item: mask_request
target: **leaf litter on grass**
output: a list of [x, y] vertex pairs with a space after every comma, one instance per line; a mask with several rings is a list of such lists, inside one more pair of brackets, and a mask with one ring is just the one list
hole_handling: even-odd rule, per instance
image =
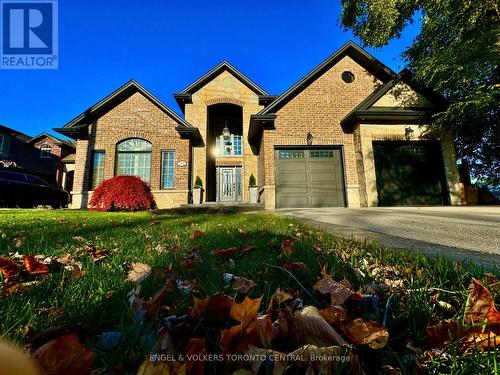
[[[260, 373], [270, 371], [274, 374], [282, 374], [286, 372], [315, 374], [346, 373], [364, 373], [374, 355], [383, 359], [386, 346], [404, 362], [411, 344], [403, 340], [399, 332], [392, 332], [387, 327], [387, 320], [391, 321], [389, 296], [395, 293], [407, 294], [402, 283], [389, 284], [391, 279], [401, 280], [401, 270], [380, 267], [373, 272], [382, 282], [374, 280], [361, 285], [359, 280], [334, 279], [328, 266], [323, 267], [320, 278], [312, 285], [304, 286], [317, 297], [312, 299], [291, 280], [287, 290], [276, 290], [266, 307], [261, 296], [253, 299], [247, 295], [261, 280], [254, 281], [244, 277], [231, 275], [231, 288], [237, 295], [231, 296], [221, 293], [210, 296], [205, 294], [194, 279], [180, 279], [171, 266], [166, 270], [135, 261], [125, 278], [135, 284], [129, 296], [129, 306], [135, 317], [133, 325], [148, 321], [149, 332], [145, 332], [127, 351], [140, 352], [148, 339], [153, 345], [152, 354], [169, 354], [173, 360], [169, 362], [151, 360], [150, 354], [138, 365], [140, 374]], [[498, 333], [499, 315], [490, 292], [480, 281], [472, 279], [463, 321], [444, 319], [431, 320], [427, 329], [427, 345], [424, 360], [436, 354], [428, 354], [433, 350], [446, 351], [448, 343], [459, 341], [462, 353], [495, 349], [498, 345]], [[63, 367], [76, 374], [88, 374], [93, 365], [93, 352], [82, 343], [80, 331], [69, 328], [59, 330], [57, 326], [41, 345], [32, 345], [33, 357], [47, 373], [56, 373]], [[71, 256], [64, 254], [45, 264], [45, 258], [29, 257], [24, 262], [19, 258], [0, 258], [0, 271], [3, 276], [3, 283], [23, 277], [40, 278], [49, 273], [54, 264], [82, 269]], [[100, 349], [106, 351], [119, 347], [126, 338], [126, 332], [110, 330], [99, 335]], [[149, 298], [141, 296], [141, 284], [157, 274], [162, 281], [161, 287]], [[256, 250], [248, 246], [215, 250], [214, 254], [224, 259], [230, 256], [243, 256]], [[196, 248], [179, 261], [178, 269], [190, 272], [200, 259]], [[294, 242], [303, 233], [294, 229], [294, 239], [282, 244], [282, 253], [289, 259], [296, 253]], [[382, 360], [377, 365], [379, 370], [401, 373], [403, 369]], [[191, 307], [183, 311], [178, 308], [179, 295], [191, 296]], [[286, 259], [288, 263], [301, 265], [284, 267], [289, 272], [298, 274], [307, 270], [301, 263]], [[115, 367], [96, 369], [107, 373], [131, 364], [118, 363]], [[61, 314], [60, 310], [49, 308], [37, 310], [41, 314]], [[219, 356], [220, 362], [196, 360], [208, 356]], [[433, 295], [430, 302], [444, 308], [439, 296]], [[419, 368], [418, 358], [413, 355], [414, 368]], [[374, 271], [373, 267], [368, 263], [365, 268]], [[320, 362], [316, 358], [330, 358]], [[325, 251], [318, 246], [317, 253]], [[65, 357], [58, 357], [57, 353], [63, 353]], [[187, 267], [185, 261], [193, 262]]]

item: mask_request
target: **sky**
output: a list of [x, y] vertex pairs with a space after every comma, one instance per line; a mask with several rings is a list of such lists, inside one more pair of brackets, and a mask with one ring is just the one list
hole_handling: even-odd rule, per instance
[[[223, 60], [227, 60], [270, 94], [281, 94], [349, 40], [361, 44], [350, 32], [344, 32], [338, 24], [341, 9], [339, 1], [327, 0], [206, 1], [194, 0], [90, 0], [82, 1], [59, 1], [59, 68], [55, 70], [0, 70], [0, 123], [32, 136], [45, 131], [57, 134], [50, 129], [63, 125], [129, 80], [134, 79], [176, 111], [181, 113], [171, 93], [179, 92]], [[370, 53], [397, 72], [405, 65], [400, 56], [419, 32], [419, 25], [413, 25], [406, 29], [402, 37], [379, 49], [366, 48]]]

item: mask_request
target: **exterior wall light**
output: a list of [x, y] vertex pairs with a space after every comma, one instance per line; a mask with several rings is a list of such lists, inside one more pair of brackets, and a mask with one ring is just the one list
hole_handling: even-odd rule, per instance
[[308, 132], [306, 139], [307, 143], [307, 145], [311, 146], [313, 144], [313, 140], [314, 138], [312, 134], [310, 133], [312, 132]]

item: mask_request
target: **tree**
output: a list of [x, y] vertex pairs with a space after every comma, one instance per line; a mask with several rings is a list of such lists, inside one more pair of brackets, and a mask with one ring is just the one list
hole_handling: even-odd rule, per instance
[[421, 25], [420, 33], [403, 55], [407, 68], [413, 72], [416, 80], [442, 94], [449, 101], [446, 109], [435, 115], [428, 134], [435, 137], [452, 136], [455, 142], [458, 158], [470, 165], [473, 176], [496, 184], [500, 183], [500, 131], [498, 125], [500, 121], [500, 73], [499, 69], [500, 51], [500, 7], [497, 0], [341, 0], [342, 8], [340, 23], [346, 29], [350, 29], [367, 46], [382, 47], [394, 38], [399, 38], [407, 25], [418, 19]]

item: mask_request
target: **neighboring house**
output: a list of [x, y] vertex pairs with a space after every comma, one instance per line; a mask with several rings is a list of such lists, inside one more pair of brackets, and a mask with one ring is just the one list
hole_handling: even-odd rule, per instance
[[[2, 125], [0, 125], [0, 167], [14, 168], [24, 172], [34, 174], [55, 185], [64, 186], [63, 181], [65, 174], [61, 158], [66, 156], [75, 152], [75, 148], [72, 142], [61, 140], [51, 135], [44, 133], [36, 137], [32, 137], [20, 132]], [[72, 190], [72, 186], [68, 184], [67, 187], [68, 191]]]
[[135, 81], [130, 81], [62, 127], [55, 130], [76, 140], [76, 151], [73, 208], [86, 207], [91, 191], [103, 180], [116, 175], [137, 175], [151, 185], [158, 207], [165, 208], [178, 206], [189, 202], [191, 188], [196, 175], [203, 180], [206, 201], [231, 202], [248, 202], [248, 178], [253, 172], [261, 189], [260, 198], [266, 208], [338, 206], [354, 207], [388, 205], [461, 204], [462, 190], [456, 165], [453, 144], [448, 140], [427, 140], [423, 135], [432, 115], [444, 105], [442, 98], [429, 90], [415, 85], [408, 71], [397, 74], [355, 44], [350, 41], [280, 96], [270, 95], [231, 65], [224, 61], [181, 92], [174, 95], [184, 115], [183, 119]]
[[62, 140], [50, 134], [44, 132], [34, 137], [29, 140], [30, 144], [38, 151], [39, 158], [44, 160], [49, 168], [52, 179], [57, 185], [68, 191], [72, 191], [73, 184], [75, 143], [67, 140]]

